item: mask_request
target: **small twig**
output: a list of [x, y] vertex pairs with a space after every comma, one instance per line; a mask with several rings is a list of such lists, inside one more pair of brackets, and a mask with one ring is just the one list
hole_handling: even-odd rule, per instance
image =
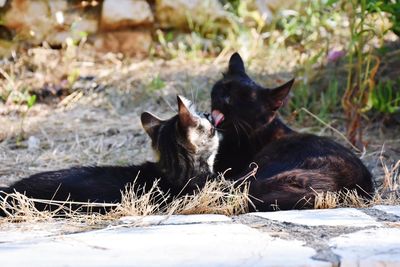
[[305, 108], [303, 107], [300, 109], [305, 112], [309, 115], [311, 116], [328, 128], [335, 132], [336, 133], [341, 137], [355, 150], [359, 153], [362, 153], [362, 151], [361, 151], [356, 147], [348, 140], [344, 134], [343, 134], [338, 130], [327, 123], [325, 122], [317, 116]]

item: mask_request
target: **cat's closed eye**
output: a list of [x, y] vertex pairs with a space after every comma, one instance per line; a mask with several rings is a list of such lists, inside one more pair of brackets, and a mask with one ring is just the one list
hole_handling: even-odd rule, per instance
[[226, 104], [231, 104], [231, 97], [229, 96], [224, 96], [223, 99]]

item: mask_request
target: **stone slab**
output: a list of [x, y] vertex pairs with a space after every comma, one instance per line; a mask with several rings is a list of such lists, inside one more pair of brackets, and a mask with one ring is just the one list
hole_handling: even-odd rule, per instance
[[359, 210], [351, 208], [342, 208], [340, 209], [298, 210], [285, 211], [267, 212], [260, 212], [250, 213], [253, 215], [267, 219], [283, 222], [287, 222], [297, 224], [311, 226], [341, 226], [356, 227], [379, 226], [383, 225], [375, 220], [375, 219]]
[[222, 215], [206, 214], [204, 215], [178, 215], [166, 216], [160, 215], [148, 216], [142, 217], [144, 216], [128, 216], [120, 218], [119, 222], [120, 221], [124, 223], [132, 223], [142, 225], [147, 225], [145, 224], [154, 225], [167, 225], [171, 224], [175, 225], [184, 224], [207, 223], [227, 222], [231, 222], [231, 219], [229, 217]]
[[19, 223], [8, 223], [0, 224], [0, 243], [23, 242], [29, 242], [55, 236], [59, 236], [64, 235], [68, 233], [81, 232], [91, 228], [84, 224], [75, 223], [73, 224], [60, 220], [62, 221], [40, 222], [35, 222], [27, 223], [29, 222]]
[[392, 206], [380, 205], [376, 205], [378, 206], [373, 206], [374, 209], [377, 209], [383, 211], [387, 213], [392, 214], [399, 217], [400, 219], [400, 206]]
[[115, 227], [82, 233], [44, 238], [30, 241], [0, 243], [1, 266], [208, 266], [331, 266], [331, 263], [310, 259], [315, 253], [314, 249], [304, 246], [302, 242], [294, 240], [290, 241], [274, 238], [266, 234], [241, 224], [224, 223], [206, 224], [164, 225], [145, 227]]
[[400, 228], [380, 228], [376, 229], [363, 230], [353, 233], [344, 235], [331, 239], [329, 243], [335, 253], [341, 257], [341, 267], [348, 266], [400, 266]]

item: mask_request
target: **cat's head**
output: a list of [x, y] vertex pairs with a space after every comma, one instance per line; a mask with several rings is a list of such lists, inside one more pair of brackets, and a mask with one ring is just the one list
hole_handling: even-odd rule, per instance
[[172, 157], [190, 158], [192, 160], [204, 160], [208, 166], [208, 172], [213, 171], [214, 159], [218, 149], [219, 139], [213, 125], [207, 115], [201, 113], [197, 113], [193, 104], [187, 99], [181, 96], [177, 96], [178, 111], [177, 115], [167, 120], [163, 120], [152, 114], [147, 112], [142, 113], [141, 118], [142, 125], [146, 132], [150, 137], [152, 141], [152, 146], [158, 156], [160, 162], [165, 162], [166, 165], [170, 164], [174, 164], [177, 162], [170, 162]]
[[235, 53], [230, 58], [228, 70], [221, 79], [213, 86], [211, 94], [211, 105], [214, 124], [219, 129], [227, 131], [236, 129], [235, 131], [245, 130], [246, 131], [268, 125], [276, 116], [277, 112], [283, 104], [285, 99], [288, 95], [294, 81], [293, 79], [283, 85], [273, 89], [265, 88], [255, 83], [246, 73], [243, 61], [239, 54]]

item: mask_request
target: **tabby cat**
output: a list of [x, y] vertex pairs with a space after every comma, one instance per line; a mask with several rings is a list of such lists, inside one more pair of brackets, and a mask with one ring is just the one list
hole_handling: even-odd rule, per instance
[[279, 119], [278, 113], [289, 93], [294, 81], [294, 79], [274, 89], [264, 88], [256, 83], [246, 74], [244, 64], [239, 54], [235, 53], [231, 56], [227, 73], [213, 86], [211, 94], [211, 105], [214, 124], [221, 133], [222, 137], [214, 167], [216, 171], [222, 172], [229, 168], [233, 169], [225, 175], [231, 179], [236, 179], [246, 172], [251, 162], [255, 162], [259, 167], [255, 180], [250, 183], [250, 194], [260, 201], [254, 201], [258, 210], [309, 208], [313, 206], [315, 192], [336, 191], [343, 189], [356, 189], [361, 196], [368, 197], [373, 191], [373, 187], [370, 173], [357, 156], [348, 149], [328, 138], [309, 134], [301, 134], [291, 129]]
[[155, 179], [160, 179], [159, 185], [162, 190], [174, 196], [181, 192], [188, 192], [204, 184], [208, 176], [213, 173], [213, 162], [218, 149], [219, 141], [215, 129], [207, 117], [203, 114], [196, 113], [190, 101], [178, 95], [178, 114], [167, 120], [162, 120], [151, 114], [146, 112], [141, 115], [142, 126], [150, 137], [152, 142], [152, 147], [158, 157], [157, 162], [146, 162], [138, 166], [106, 166], [78, 167], [35, 174], [19, 181], [7, 188], [1, 189], [5, 192], [17, 191], [25, 194], [29, 197], [43, 199], [66, 200], [85, 202], [119, 202], [121, 198], [121, 192], [128, 183], [132, 183], [136, 179], [136, 186], [151, 186]]

